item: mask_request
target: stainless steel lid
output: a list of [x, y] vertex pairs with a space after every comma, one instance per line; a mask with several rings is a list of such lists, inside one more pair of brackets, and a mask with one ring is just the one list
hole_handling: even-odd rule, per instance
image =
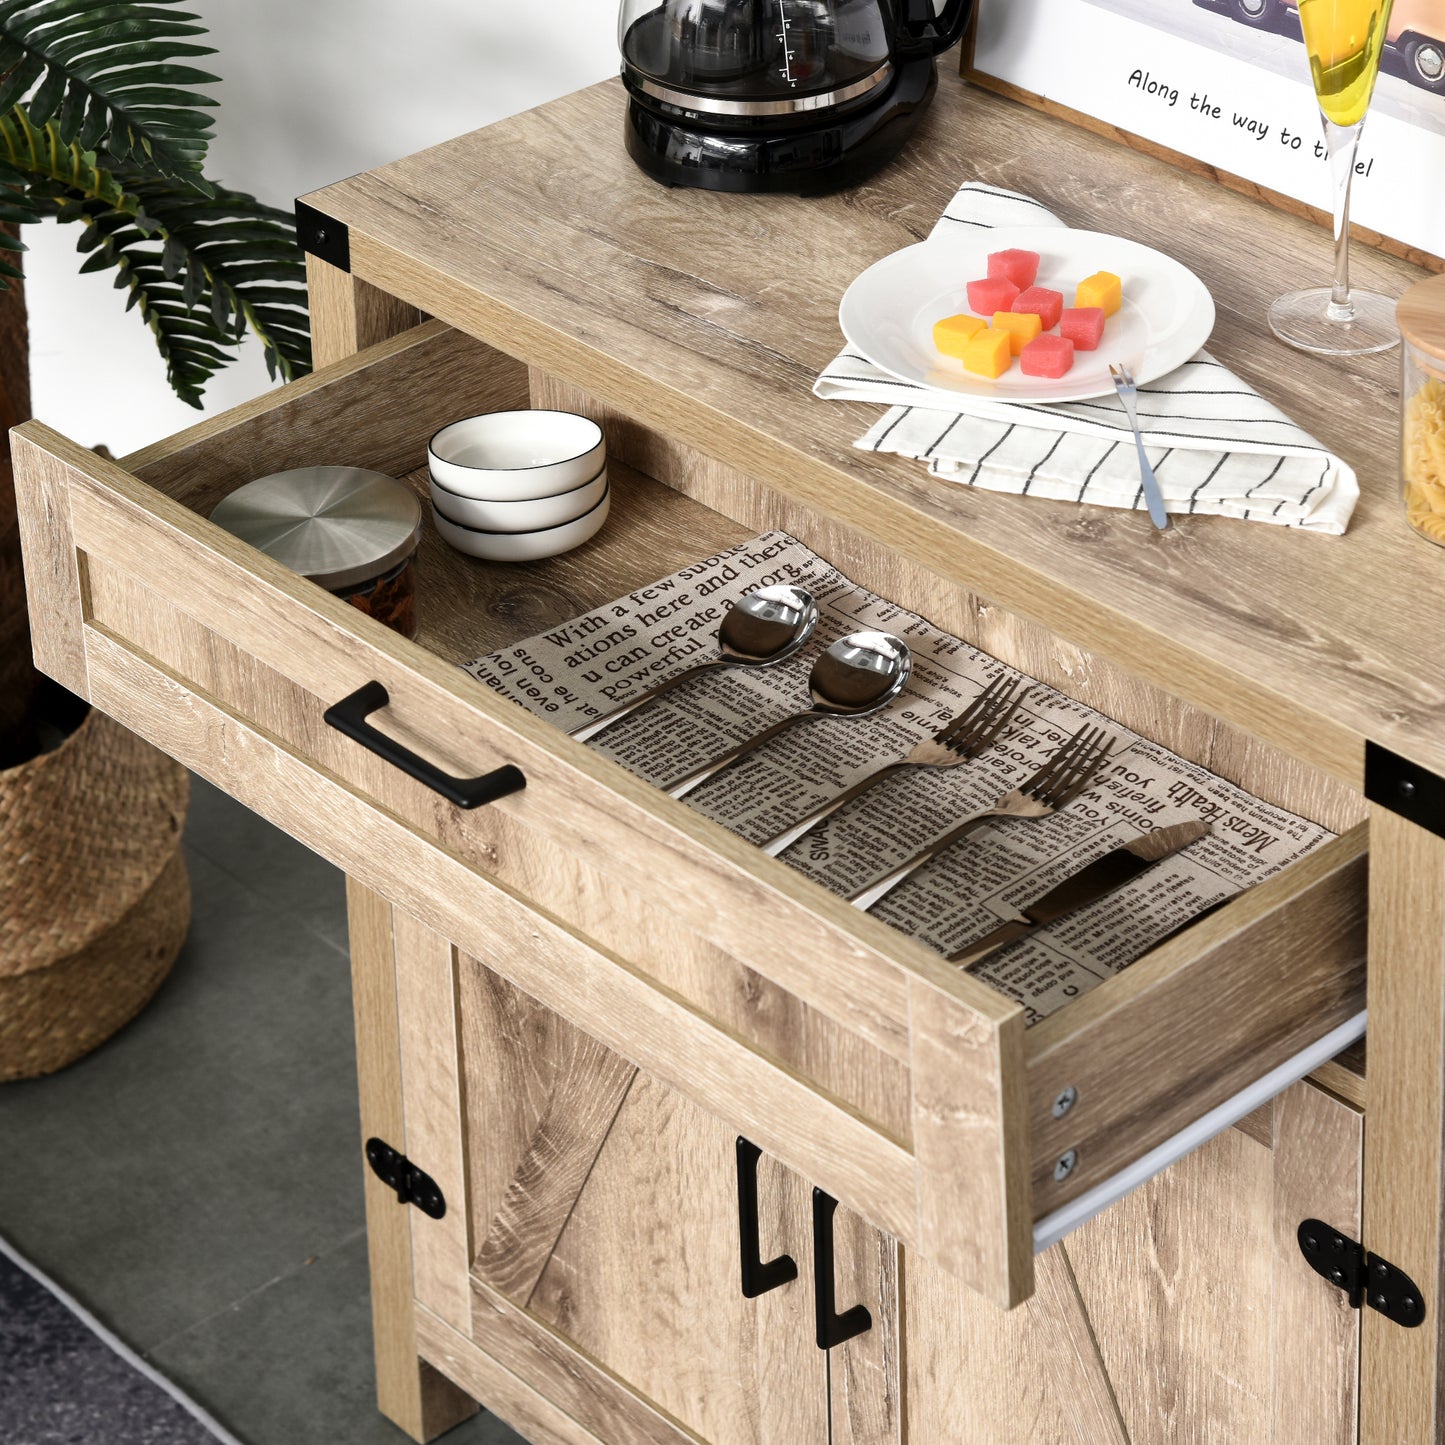
[[296, 572], [335, 592], [357, 586], [391, 570], [416, 550], [422, 530], [422, 510], [418, 498], [406, 486], [381, 473], [353, 467], [315, 466], [270, 475], [243, 485], [220, 502], [210, 517], [216, 524]]

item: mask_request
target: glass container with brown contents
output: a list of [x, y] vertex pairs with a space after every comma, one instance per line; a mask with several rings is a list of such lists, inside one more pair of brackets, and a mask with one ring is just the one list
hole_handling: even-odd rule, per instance
[[213, 522], [405, 636], [416, 635], [415, 557], [423, 529], [420, 501], [406, 486], [383, 474], [353, 467], [317, 466], [278, 473], [250, 482], [228, 495], [212, 512]]
[[1445, 276], [1434, 277], [1411, 288], [1398, 302], [1397, 317], [1403, 341], [1401, 480], [1407, 520], [1418, 533], [1439, 545], [1445, 545]]

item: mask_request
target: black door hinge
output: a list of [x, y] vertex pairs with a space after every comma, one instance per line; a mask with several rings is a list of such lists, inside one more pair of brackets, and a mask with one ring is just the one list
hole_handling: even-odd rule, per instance
[[366, 1142], [365, 1154], [372, 1171], [390, 1188], [394, 1190], [400, 1204], [413, 1204], [432, 1219], [440, 1220], [446, 1215], [446, 1204], [442, 1191], [432, 1178], [400, 1153], [380, 1139], [373, 1137]]
[[1352, 1309], [1365, 1304], [1406, 1328], [1423, 1324], [1426, 1312], [1423, 1295], [1411, 1279], [1386, 1260], [1365, 1250], [1362, 1245], [1320, 1220], [1306, 1218], [1298, 1228], [1298, 1241], [1305, 1259], [1317, 1273], [1346, 1292]]

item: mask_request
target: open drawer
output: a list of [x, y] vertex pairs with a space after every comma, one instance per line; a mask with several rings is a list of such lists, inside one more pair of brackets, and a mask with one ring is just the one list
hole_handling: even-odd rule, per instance
[[[594, 544], [552, 562], [507, 568], [471, 562], [428, 534], [417, 571], [421, 633], [410, 642], [214, 527], [206, 518], [222, 495], [260, 474], [318, 462], [368, 466], [424, 484], [425, 440], [443, 423], [470, 412], [527, 404], [530, 380], [522, 365], [439, 323], [431, 323], [114, 464], [33, 423], [15, 431], [14, 451], [37, 659], [47, 671], [388, 898], [698, 1104], [885, 1230], [1004, 1305], [1031, 1292], [1034, 1224], [1142, 1157], [1357, 1014], [1364, 1004], [1364, 833], [1357, 828], [1168, 942], [1144, 960], [1029, 1032], [1018, 1005], [476, 683], [455, 664], [567, 618], [758, 531], [615, 462], [613, 519]], [[372, 681], [389, 696], [374, 724], [434, 767], [461, 778], [515, 766], [526, 788], [477, 809], [463, 809], [322, 721], [326, 709]], [[497, 889], [528, 906], [535, 921], [504, 962], [488, 929]]]

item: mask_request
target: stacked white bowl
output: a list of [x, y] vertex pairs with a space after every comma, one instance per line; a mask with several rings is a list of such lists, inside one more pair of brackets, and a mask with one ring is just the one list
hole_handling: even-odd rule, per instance
[[456, 421], [435, 434], [427, 448], [434, 522], [443, 538], [458, 550], [488, 561], [522, 562], [560, 555], [594, 537], [607, 518], [610, 502], [604, 433], [596, 422], [578, 414], [546, 410], [522, 410], [491, 413]]

